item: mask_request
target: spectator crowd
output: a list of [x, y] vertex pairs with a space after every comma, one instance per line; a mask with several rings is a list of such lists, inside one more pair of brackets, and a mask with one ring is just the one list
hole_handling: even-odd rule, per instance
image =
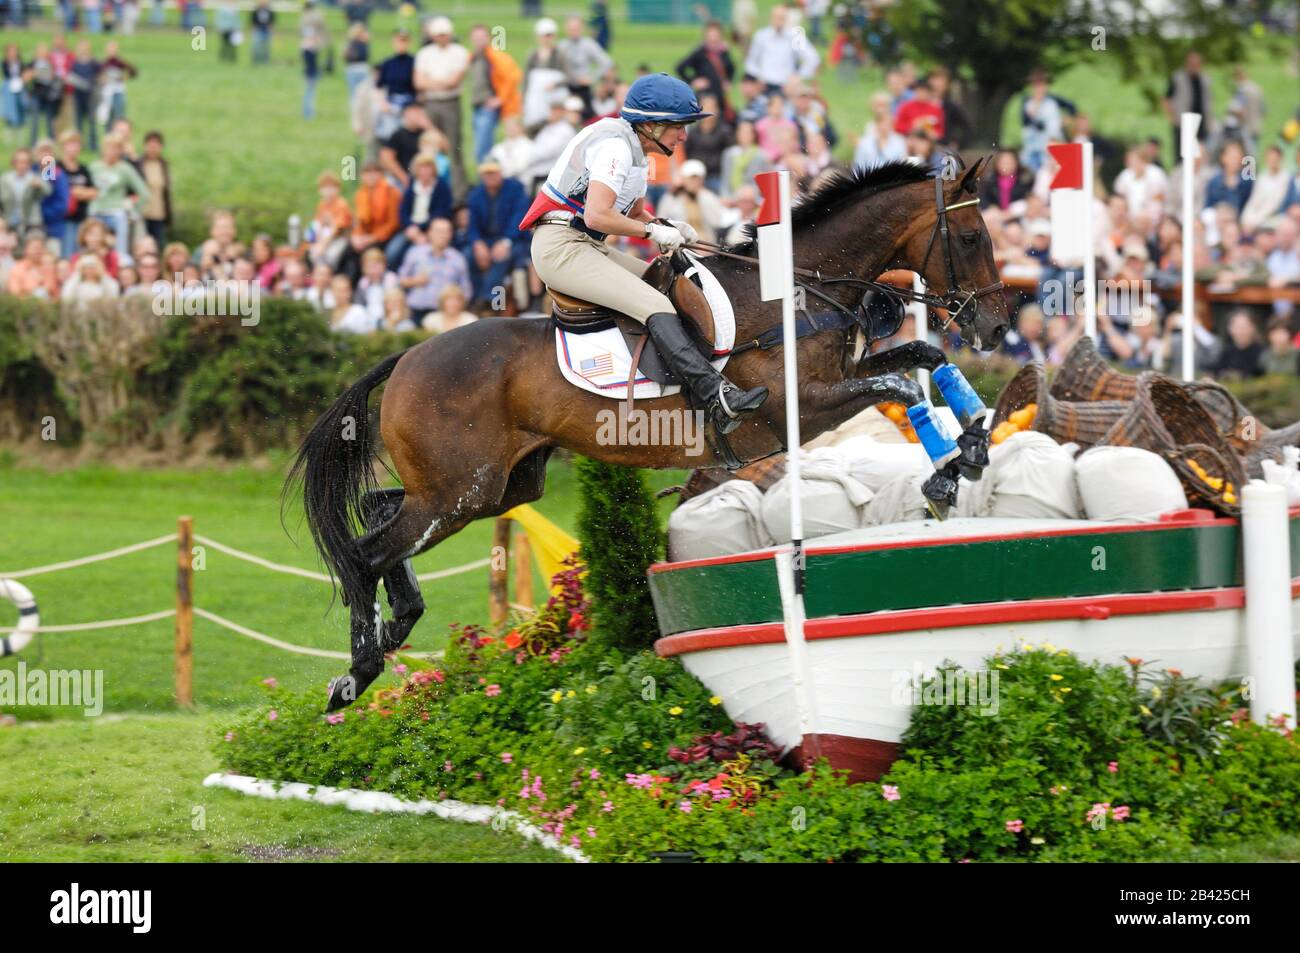
[[[530, 234], [516, 227], [554, 161], [582, 125], [617, 114], [629, 83], [653, 67], [615, 62], [605, 5], [558, 22], [535, 8], [531, 49], [516, 59], [485, 24], [460, 25], [439, 14], [378, 39], [370, 35], [368, 0], [348, 0], [340, 55], [352, 129], [362, 151], [356, 183], [329, 169], [316, 177], [317, 203], [290, 221], [287, 240], [239, 235], [231, 212], [212, 213], [207, 238], [193, 248], [172, 239], [171, 173], [160, 131], [137, 132], [128, 116], [128, 88], [138, 70], [90, 19], [64, 21], [87, 36], [4, 47], [3, 118], [14, 147], [0, 182], [0, 289], [77, 303], [225, 280], [257, 282], [262, 293], [304, 300], [322, 312], [337, 331], [448, 330], [484, 315], [537, 313], [545, 292], [530, 264]], [[731, 23], [705, 22], [699, 43], [668, 68], [692, 85], [710, 118], [691, 127], [687, 140], [672, 156], [650, 156], [648, 203], [659, 216], [688, 221], [706, 241], [737, 243], [758, 212], [754, 174], [788, 169], [800, 194], [837, 172], [903, 160], [941, 171], [952, 157], [981, 151], [959, 84], [943, 66], [924, 70], [899, 55], [886, 8], [867, 2], [838, 6], [807, 0], [801, 6], [776, 6], [761, 26], [751, 3], [735, 3]], [[1002, 348], [1019, 360], [1060, 361], [1083, 330], [1076, 298], [1079, 264], [1052, 259], [1048, 143], [1092, 140], [1098, 167], [1094, 220], [1099, 278], [1136, 294], [1099, 295], [1098, 345], [1107, 356], [1136, 368], [1168, 368], [1178, 360], [1182, 319], [1176, 308], [1182, 256], [1181, 172], [1166, 140], [1115, 143], [1038, 71], [1016, 101], [1022, 134], [1017, 148], [999, 148], [978, 195], [998, 264], [1015, 291], [1016, 323]], [[1243, 67], [1234, 71], [1229, 100], [1218, 104], [1195, 52], [1169, 79], [1164, 104], [1171, 126], [1184, 109], [1202, 112], [1202, 157], [1197, 160], [1193, 258], [1199, 279], [1215, 291], [1272, 290], [1239, 306], [1198, 308], [1193, 326], [1198, 366], [1224, 374], [1299, 373], [1300, 313], [1292, 304], [1300, 284], [1300, 150], [1280, 134], [1295, 104], [1269, 104]], [[247, 41], [253, 66], [267, 65], [277, 17], [267, 0], [243, 10], [219, 0], [211, 7], [222, 60], [235, 63]], [[319, 77], [335, 71], [334, 43], [321, 10], [307, 0], [295, 37], [305, 82], [302, 115], [313, 120]], [[834, 115], [820, 85], [827, 72], [869, 63], [884, 67], [883, 85], [861, 98], [868, 114], [860, 130]], [[124, 35], [139, 16], [138, 4], [95, 2]], [[610, 239], [635, 255], [653, 254], [643, 239]], [[186, 1], [185, 18], [207, 13]]]

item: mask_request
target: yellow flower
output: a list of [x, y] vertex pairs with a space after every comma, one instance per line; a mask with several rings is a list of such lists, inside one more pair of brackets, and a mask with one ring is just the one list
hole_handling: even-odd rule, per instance
[[598, 690], [598, 686], [594, 684], [590, 684], [585, 688], [585, 692], [590, 695], [594, 695]]
[[566, 694], [566, 698], [572, 698], [576, 697], [576, 691], [570, 689]]
[[1041, 845], [1045, 843], [1044, 838], [1040, 837], [1032, 837], [1031, 840], [1031, 844], [1036, 845]]
[[1071, 653], [1065, 649], [1061, 649], [1057, 654], [1061, 657], [1068, 657]]
[[612, 753], [612, 749], [608, 747], [604, 747], [601, 752], [606, 755], [607, 755]]
[[669, 709], [669, 714], [673, 716], [678, 716], [683, 713], [683, 709], [679, 706], [674, 706]]
[[1051, 681], [1060, 681], [1064, 679], [1064, 676], [1054, 673], [1049, 676]]
[[1042, 648], [1049, 653], [1056, 652], [1057, 650], [1055, 646], [1051, 643], [1046, 641], [1042, 644]]
[[1153, 698], [1157, 700], [1161, 698], [1163, 693], [1161, 688], [1158, 686], [1153, 686], [1151, 690], [1151, 694]]
[[642, 746], [645, 749], [651, 749], [653, 746], [651, 742], [647, 740], [648, 741], [643, 741]]
[[1000, 663], [996, 665], [996, 669], [1005, 670], [1009, 670], [1009, 666]]
[[579, 756], [583, 754], [586, 750], [586, 748], [581, 746], [577, 748], [571, 753], [575, 756]]
[[557, 703], [561, 702], [563, 698], [563, 693], [559, 690], [557, 690], [552, 693], [551, 699], [553, 703]]
[[1140, 705], [1139, 708], [1140, 712], [1145, 716], [1151, 716], [1152, 712], [1148, 707], [1144, 705]]
[[1033, 651], [1033, 646], [1027, 643], [1021, 646], [1021, 651], [1025, 652], [1029, 652]]
[[1072, 688], [1068, 687], [1063, 687], [1058, 690], [1062, 693], [1067, 693], [1072, 692]]
[[722, 699], [718, 696], [714, 695], [709, 698], [709, 703], [714, 706], [718, 705], [722, 703]]

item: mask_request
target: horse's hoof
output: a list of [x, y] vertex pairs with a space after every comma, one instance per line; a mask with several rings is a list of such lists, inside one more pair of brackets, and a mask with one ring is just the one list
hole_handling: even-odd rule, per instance
[[357, 696], [355, 679], [351, 674], [333, 678], [329, 683], [327, 690], [328, 695], [327, 712], [331, 712], [350, 705], [355, 701]]

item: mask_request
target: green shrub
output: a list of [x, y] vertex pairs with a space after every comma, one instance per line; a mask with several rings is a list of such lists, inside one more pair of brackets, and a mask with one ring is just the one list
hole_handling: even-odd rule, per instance
[[589, 571], [585, 584], [592, 600], [594, 628], [607, 645], [629, 653], [650, 647], [658, 636], [656, 618], [646, 575], [648, 566], [662, 557], [664, 542], [653, 499], [640, 470], [578, 457], [575, 465], [580, 489], [578, 528], [582, 557]]
[[[661, 851], [686, 851], [705, 861], [819, 862], [944, 861], [1138, 861], [1232, 838], [1266, 835], [1300, 826], [1300, 745], [1287, 733], [1231, 720], [1205, 755], [1177, 748], [1144, 734], [1136, 669], [1087, 664], [1047, 646], [993, 656], [987, 670], [999, 672], [997, 715], [964, 704], [917, 707], [905, 754], [878, 783], [851, 784], [824, 765], [801, 775], [779, 768], [752, 726], [733, 726], [678, 663], [641, 652], [625, 656], [571, 629], [559, 648], [530, 653], [518, 628], [504, 638], [466, 627], [459, 632], [439, 667], [403, 671], [399, 688], [380, 691], [328, 720], [322, 713], [323, 693], [293, 696], [272, 689], [268, 704], [244, 716], [217, 746], [222, 765], [243, 774], [389, 791], [408, 798], [452, 797], [508, 807], [597, 861], [648, 861]], [[1200, 690], [1195, 684], [1177, 689], [1186, 700]]]

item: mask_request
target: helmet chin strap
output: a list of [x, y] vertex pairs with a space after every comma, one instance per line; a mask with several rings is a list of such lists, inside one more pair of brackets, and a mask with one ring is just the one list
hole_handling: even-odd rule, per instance
[[674, 150], [668, 149], [654, 134], [653, 136], [649, 130], [652, 125], [665, 125], [661, 124], [644, 123], [637, 127], [638, 133], [655, 144], [664, 156], [671, 156]]

